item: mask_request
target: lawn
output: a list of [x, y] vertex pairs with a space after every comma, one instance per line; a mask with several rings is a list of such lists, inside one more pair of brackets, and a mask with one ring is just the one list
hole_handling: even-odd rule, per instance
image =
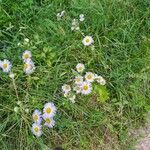
[[[0, 60], [8, 60], [12, 63], [11, 72], [14, 74], [14, 78], [0, 68], [0, 149], [5, 150], [44, 150], [53, 149], [57, 146], [61, 146], [66, 150], [133, 150], [136, 143], [136, 139], [129, 135], [129, 131], [143, 125], [145, 121], [145, 117], [150, 110], [150, 29], [150, 0], [53, 0], [1, 0], [0, 21]], [[75, 100], [71, 100], [63, 94], [62, 87], [65, 84], [72, 84], [74, 78], [79, 74], [75, 66], [80, 63], [84, 64], [85, 68], [81, 75], [83, 75], [87, 72], [92, 72], [103, 77], [107, 83], [104, 86], [96, 83], [92, 83], [93, 91], [89, 94], [76, 94]], [[45, 127], [42, 120], [42, 134], [39, 138], [32, 133], [32, 126], [33, 122], [32, 115], [35, 109], [43, 111], [44, 105], [49, 102], [53, 103], [57, 109], [54, 116], [55, 124], [53, 128]], [[31, 74], [27, 74], [23, 68], [25, 67], [22, 56], [26, 49], [31, 52], [35, 68]], [[87, 36], [90, 36], [94, 41], [88, 46], [84, 45], [83, 39]], [[79, 14], [84, 14], [84, 19], [80, 21]], [[58, 15], [63, 11], [62, 16]]]

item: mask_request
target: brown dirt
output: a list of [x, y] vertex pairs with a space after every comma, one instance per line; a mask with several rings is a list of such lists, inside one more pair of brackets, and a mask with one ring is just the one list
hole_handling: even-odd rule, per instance
[[143, 126], [134, 132], [135, 136], [135, 138], [139, 139], [138, 140], [137, 144], [135, 148], [137, 150], [150, 150], [150, 112], [146, 115], [148, 116], [147, 119], [147, 123]]

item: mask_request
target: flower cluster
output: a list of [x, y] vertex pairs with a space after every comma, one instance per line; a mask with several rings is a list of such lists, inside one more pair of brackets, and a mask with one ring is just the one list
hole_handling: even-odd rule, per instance
[[[101, 85], [105, 85], [106, 84], [106, 80], [103, 77], [91, 72], [86, 72], [84, 76], [83, 77], [83, 73], [85, 69], [85, 68], [84, 64], [80, 63], [79, 64], [78, 63], [76, 67], [77, 73], [77, 74], [73, 80], [72, 81], [74, 82], [69, 85], [70, 84], [65, 84], [62, 86], [62, 90], [64, 94], [64, 97], [68, 98], [72, 103], [75, 103], [76, 94], [75, 96], [74, 91], [77, 94], [87, 95], [91, 93], [93, 88], [91, 84], [95, 82]], [[72, 87], [71, 89], [71, 84], [72, 86]]]
[[80, 29], [78, 20], [77, 19], [73, 19], [72, 22], [71, 30], [74, 31], [79, 30]]
[[85, 15], [81, 14], [79, 15], [79, 19], [81, 22], [85, 20], [84, 16]]
[[[85, 20], [84, 14], [80, 14], [79, 17], [79, 19], [73, 19], [71, 25], [71, 30], [74, 31], [80, 30], [79, 21], [82, 22]], [[93, 38], [91, 37], [93, 36], [88, 36], [88, 35], [84, 37], [82, 41], [82, 42], [85, 46], [89, 46], [93, 44], [94, 42]], [[65, 11], [60, 12], [62, 13], [57, 13], [57, 14], [56, 17], [57, 15], [57, 20], [60, 20], [64, 15]], [[90, 47], [93, 49], [94, 47], [95, 46]]]
[[65, 13], [64, 9], [62, 12], [58, 13], [57, 12], [56, 18], [57, 16], [57, 20], [61, 20], [62, 16], [63, 17]]
[[29, 109], [26, 104], [25, 106], [21, 101], [18, 101], [17, 104], [18, 105], [14, 107], [14, 111], [15, 113], [19, 113], [23, 111], [28, 114], [30, 110]]
[[35, 68], [35, 67], [34, 63], [31, 58], [32, 56], [31, 51], [25, 50], [23, 53], [22, 57], [24, 64], [24, 70], [25, 74], [29, 75], [30, 74], [34, 72]]
[[[32, 56], [31, 52], [27, 50], [25, 50], [22, 55], [22, 57], [24, 64], [24, 72], [28, 75], [34, 72], [35, 68], [34, 62], [33, 62], [31, 58]], [[10, 61], [6, 59], [5, 58], [2, 62], [0, 59], [0, 67], [3, 71], [4, 72], [9, 73], [9, 77], [13, 79], [14, 77], [14, 75], [11, 71], [11, 69], [12, 65]]]
[[83, 14], [80, 14], [79, 16], [79, 22], [78, 20], [78, 19], [73, 19], [72, 21], [72, 25], [71, 23], [72, 27], [71, 25], [71, 30], [74, 31], [80, 30], [79, 23], [80, 20], [82, 23], [84, 20], [85, 19]]
[[[31, 42], [28, 38], [24, 38], [24, 41], [22, 42], [17, 43], [17, 46], [21, 47], [26, 46], [30, 46]], [[20, 28], [20, 30], [21, 30], [21, 29]]]
[[3, 71], [4, 72], [9, 73], [11, 69], [12, 65], [10, 61], [5, 59], [2, 61], [0, 59], [0, 67]]
[[42, 127], [41, 122], [42, 124], [42, 118], [44, 121], [44, 125], [50, 128], [54, 128], [53, 127], [55, 124], [55, 120], [53, 119], [54, 115], [55, 117], [56, 111], [57, 110], [55, 106], [52, 102], [49, 102], [45, 104], [43, 110], [43, 114], [37, 109], [35, 109], [32, 115], [32, 116], [34, 123], [32, 125], [32, 131], [34, 135], [38, 137], [42, 135]]

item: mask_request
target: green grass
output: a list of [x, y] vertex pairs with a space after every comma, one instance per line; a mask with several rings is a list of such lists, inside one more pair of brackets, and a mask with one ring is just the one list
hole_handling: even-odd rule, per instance
[[[14, 112], [14, 107], [17, 106], [17, 99], [11, 79], [4, 73], [0, 69], [0, 149], [6, 150], [41, 149], [51, 149], [56, 146], [60, 145], [67, 150], [99, 150], [103, 149], [128, 150], [134, 149], [134, 139], [128, 135], [128, 130], [139, 126], [143, 123], [146, 112], [150, 110], [149, 78], [150, 70], [150, 39], [149, 35], [150, 19], [150, 4], [149, 0], [59, 0], [52, 1], [48, 0], [24, 0], [26, 1], [1, 0], [0, 23], [1, 30], [0, 35], [0, 60], [7, 59], [13, 63], [13, 71], [16, 75], [15, 80], [19, 96], [19, 100], [22, 102], [21, 109], [29, 108], [29, 115], [23, 110], [17, 113]], [[73, 77], [72, 71], [79, 62], [85, 63], [86, 71], [92, 71], [102, 75], [107, 81], [107, 88], [110, 94], [110, 99], [104, 103], [98, 102], [93, 98], [85, 97], [79, 97], [74, 105], [63, 97], [61, 89], [62, 85]], [[32, 124], [31, 115], [35, 108], [41, 109], [48, 100], [54, 102], [58, 109], [56, 117], [56, 126], [52, 129], [44, 128], [44, 134], [38, 139], [33, 136], [30, 129]], [[24, 75], [22, 70], [23, 64], [21, 56], [25, 49], [31, 50], [36, 67], [36, 72], [29, 77]], [[85, 14], [85, 21], [80, 24], [81, 32], [70, 32], [72, 19], [77, 18], [81, 13]], [[91, 35], [94, 39], [94, 43], [95, 49], [84, 47], [81, 41], [85, 35]], [[66, 11], [65, 18], [58, 22], [55, 15], [62, 10]], [[18, 46], [18, 42], [23, 43], [24, 38], [30, 38], [30, 45]]]

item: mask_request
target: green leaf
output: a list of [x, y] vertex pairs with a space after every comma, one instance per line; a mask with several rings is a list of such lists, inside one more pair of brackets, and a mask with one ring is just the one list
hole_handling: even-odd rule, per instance
[[93, 92], [97, 95], [97, 99], [98, 101], [103, 103], [104, 102], [109, 99], [109, 92], [108, 92], [106, 87], [101, 85], [96, 85], [95, 83]]
[[75, 76], [79, 75], [79, 73], [73, 69], [71, 69], [74, 76], [75, 74]]
[[39, 80], [39, 77], [32, 77], [33, 80]]

